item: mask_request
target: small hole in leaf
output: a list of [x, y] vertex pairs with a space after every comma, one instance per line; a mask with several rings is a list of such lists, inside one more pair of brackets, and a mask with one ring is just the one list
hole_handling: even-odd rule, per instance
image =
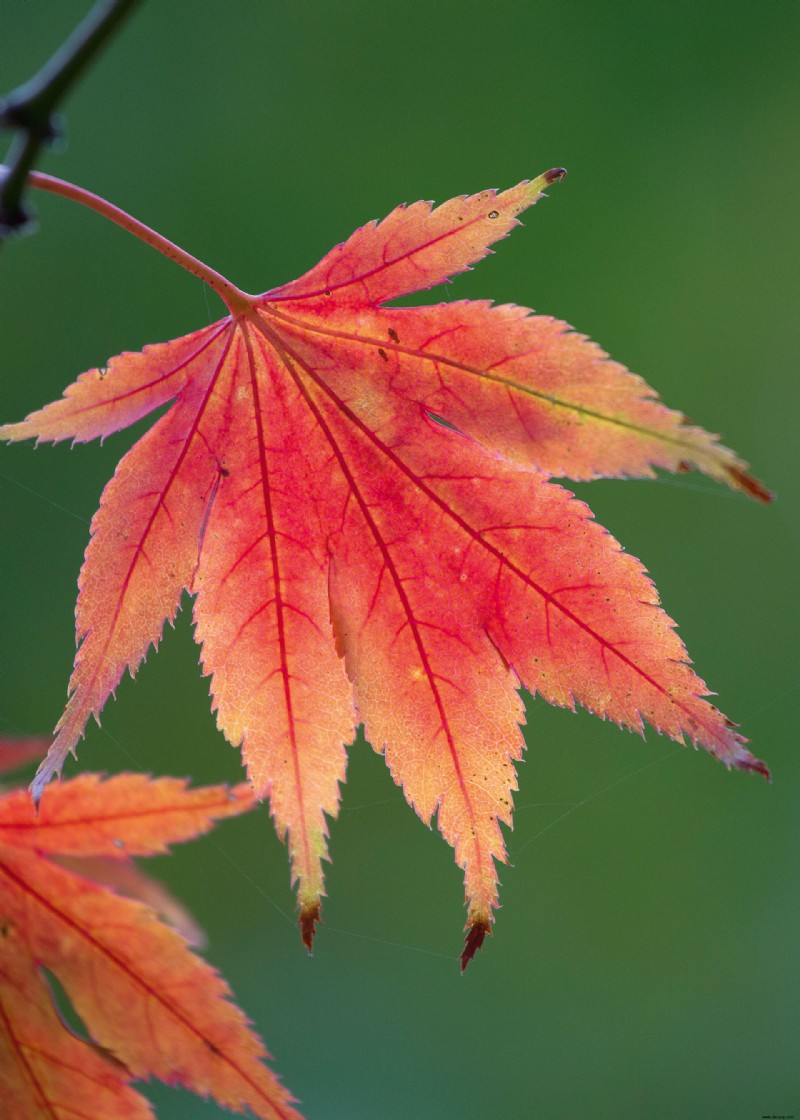
[[64, 988], [56, 976], [46, 967], [40, 966], [39, 971], [48, 988], [54, 1009], [63, 1027], [75, 1037], [85, 1042], [92, 1042], [91, 1037], [84, 1023], [78, 1014]]
[[435, 423], [449, 430], [456, 432], [459, 430], [456, 427], [444, 418], [426, 409], [426, 415]]
[[132, 1076], [130, 1071], [122, 1061], [111, 1051], [94, 1040], [57, 977], [47, 967], [39, 966], [39, 972], [50, 993], [53, 1008], [64, 1029], [80, 1042], [90, 1047], [106, 1061], [118, 1069], [127, 1079]]
[[488, 212], [488, 218], [493, 220], [498, 218], [499, 216], [499, 212], [495, 210]]

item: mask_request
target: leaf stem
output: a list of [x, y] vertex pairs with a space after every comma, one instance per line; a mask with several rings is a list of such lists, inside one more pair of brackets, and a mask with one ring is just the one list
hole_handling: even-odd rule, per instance
[[140, 0], [100, 0], [36, 75], [6, 96], [0, 103], [0, 125], [17, 131], [8, 154], [5, 168], [0, 173], [0, 238], [5, 233], [24, 229], [31, 221], [22, 203], [22, 195], [28, 175], [42, 146], [52, 143], [60, 134], [54, 112], [57, 105], [124, 19]]
[[[235, 316], [245, 314], [251, 309], [253, 297], [243, 292], [226, 278], [145, 224], [101, 197], [79, 186], [40, 172], [30, 172], [29, 186], [72, 200], [94, 211], [128, 232], [199, 278], [215, 291]], [[4, 170], [0, 164], [0, 177]]]

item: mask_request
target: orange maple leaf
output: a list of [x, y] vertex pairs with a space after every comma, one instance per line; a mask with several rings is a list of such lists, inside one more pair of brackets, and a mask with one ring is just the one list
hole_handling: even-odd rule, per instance
[[434, 815], [464, 872], [468, 911], [465, 965], [488, 932], [497, 900], [496, 861], [506, 859], [500, 824], [510, 824], [516, 762], [523, 752], [521, 686], [555, 704], [583, 707], [641, 733], [644, 720], [674, 738], [698, 743], [729, 765], [767, 773], [726, 718], [713, 707], [642, 566], [593, 521], [589, 509], [548, 477], [653, 476], [654, 468], [697, 469], [765, 501], [771, 497], [735, 454], [659, 402], [650, 387], [564, 323], [516, 306], [467, 301], [398, 310], [385, 301], [441, 283], [481, 258], [563, 172], [559, 169], [506, 191], [398, 207], [381, 223], [366, 224], [298, 281], [252, 297], [103, 200], [43, 175], [33, 183], [90, 205], [202, 277], [228, 303], [229, 316], [186, 337], [113, 358], [105, 369], [87, 371], [54, 403], [0, 432], [8, 440], [84, 441], [108, 435], [172, 400], [176, 403], [122, 459], [101, 500], [80, 580], [77, 616], [79, 650], [57, 738], [33, 785], [37, 797], [129, 668], [133, 674], [188, 588], [219, 727], [242, 752], [257, 796], [268, 797], [278, 833], [288, 839], [304, 940], [310, 947], [322, 897], [328, 818], [337, 812], [347, 746], [360, 722], [423, 821]]
[[[62, 1120], [79, 1115], [104, 1120], [151, 1118], [151, 1106], [128, 1083], [153, 1076], [214, 1098], [225, 1107], [273, 1120], [299, 1120], [288, 1093], [261, 1061], [268, 1055], [231, 997], [227, 984], [145, 905], [124, 897], [126, 882], [114, 892], [92, 881], [98, 859], [118, 864], [125, 880], [129, 880], [130, 857], [163, 853], [169, 844], [192, 838], [211, 828], [214, 820], [245, 812], [255, 804], [249, 787], [187, 789], [185, 781], [126, 774], [103, 781], [91, 773], [46, 790], [37, 814], [28, 792], [16, 791], [0, 797], [0, 1083], [4, 1085], [2, 1115], [10, 1120]], [[41, 968], [49, 970], [62, 985], [90, 1035], [87, 1041], [72, 1033], [59, 1016]]]

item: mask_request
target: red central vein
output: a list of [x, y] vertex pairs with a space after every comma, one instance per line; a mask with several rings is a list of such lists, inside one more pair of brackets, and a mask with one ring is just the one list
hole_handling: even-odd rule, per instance
[[[99, 814], [87, 817], [73, 817], [68, 819], [49, 821], [43, 818], [47, 805], [47, 801], [40, 807], [38, 819], [16, 823], [0, 822], [0, 837], [5, 830], [16, 832], [28, 830], [41, 834], [65, 828], [81, 828], [126, 821], [145, 821], [168, 814], [194, 815], [203, 814], [213, 818], [214, 809], [219, 806], [229, 805], [232, 803], [226, 794], [215, 803], [198, 807], [171, 805], [126, 813], [116, 813], [112, 815]], [[205, 827], [206, 822], [202, 822], [199, 826], [192, 824], [192, 828]], [[164, 843], [177, 842], [171, 839]]]
[[[457, 778], [473, 828], [473, 838], [478, 866], [483, 862], [482, 850], [476, 818], [443, 702], [414, 613], [390, 552], [349, 467], [346, 459], [331, 429], [298, 373], [293, 363], [300, 367], [316, 382], [317, 378], [297, 354], [292, 351], [259, 319], [254, 319], [255, 325], [281, 356], [289, 373], [333, 451], [349, 488], [356, 500], [378, 546], [408, 621], [440, 718]], [[481, 911], [488, 909], [483, 902]]]
[[233, 334], [231, 330], [225, 347], [186, 437], [181, 443], [181, 450], [174, 465], [171, 469], [166, 483], [159, 495], [142, 534], [134, 549], [130, 565], [122, 583], [101, 655], [97, 659], [96, 667], [83, 691], [90, 692], [105, 662], [107, 652], [114, 635], [131, 578], [144, 549], [144, 545], [160, 510], [166, 508], [165, 503], [171, 487], [179, 474], [180, 468], [189, 451], [215, 387], [217, 378], [230, 349]]
[[[376, 347], [412, 358], [421, 358], [425, 361], [443, 365], [459, 372], [472, 375], [541, 401], [546, 404], [656, 439], [664, 443], [697, 451], [697, 447], [688, 439], [683, 439], [597, 411], [494, 373], [490, 370], [482, 370], [445, 355], [416, 350], [383, 339], [365, 337], [356, 333], [308, 323], [285, 313], [262, 305], [262, 310], [287, 323], [301, 332], [314, 333], [364, 346]], [[380, 307], [382, 311], [400, 312], [415, 309]]]
[[262, 492], [269, 544], [274, 587], [274, 602], [279, 645], [280, 665], [291, 745], [296, 793], [300, 815], [303, 825], [301, 836], [306, 873], [309, 874], [312, 865], [304, 800], [304, 794], [288, 666], [284, 611], [285, 606], [282, 593], [280, 564], [267, 458], [261, 399], [255, 360], [249, 331], [243, 328], [242, 333], [247, 351], [257, 439]]
[[[424, 494], [450, 518], [469, 536], [495, 557], [497, 561], [543, 598], [547, 604], [551, 604], [603, 647], [611, 652], [657, 691], [682, 710], [690, 720], [700, 724], [701, 720], [682, 702], [672, 697], [668, 690], [643, 669], [523, 571], [507, 556], [477, 531], [417, 475], [404, 462], [338, 395], [315, 370], [304, 364], [303, 367], [314, 382], [334, 403], [341, 412]], [[724, 745], [724, 741], [715, 729], [703, 723], [711, 737]]]
[[[374, 267], [337, 284], [327, 285], [317, 290], [306, 291], [283, 296], [267, 294], [268, 302], [283, 302], [305, 300], [321, 295], [327, 295], [356, 284], [362, 283], [372, 276], [385, 271], [423, 251], [427, 250], [451, 237], [463, 234], [465, 230], [485, 218], [485, 214], [482, 213], [455, 228], [450, 229], [421, 244], [409, 249], [390, 260], [384, 260]], [[432, 208], [427, 215], [429, 217], [435, 212]], [[418, 286], [415, 290], [421, 290]]]
[[12, 1022], [6, 1013], [1, 1001], [0, 1003], [0, 1018], [11, 1041], [15, 1052], [29, 1079], [40, 1104], [54, 1120], [58, 1120], [57, 1113], [34, 1071], [25, 1051], [33, 1049], [15, 1034]]
[[[165, 998], [160, 990], [131, 968], [128, 964], [77, 922], [68, 914], [56, 906], [47, 898], [36, 890], [25, 880], [21, 878], [0, 858], [0, 870], [21, 892], [47, 911], [57, 920], [67, 926], [95, 951], [127, 976], [130, 981], [180, 1022], [183, 1027], [207, 1048], [209, 1041], [188, 1015], [173, 1003]], [[283, 1116], [290, 1116], [265, 1095], [261, 1087], [223, 1050], [215, 1045], [214, 1052], [247, 1084]], [[61, 873], [69, 876], [69, 872]]]
[[225, 319], [205, 329], [214, 333], [208, 338], [190, 355], [167, 373], [157, 379], [134, 387], [123, 393], [119, 393], [108, 399], [90, 403], [80, 408], [74, 409], [70, 415], [76, 416], [113, 406], [123, 401], [162, 385], [184, 369], [210, 347], [230, 324], [230, 319]]

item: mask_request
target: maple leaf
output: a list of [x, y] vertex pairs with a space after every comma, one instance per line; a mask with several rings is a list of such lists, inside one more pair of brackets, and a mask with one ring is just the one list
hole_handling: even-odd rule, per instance
[[58, 736], [32, 787], [38, 797], [128, 669], [133, 674], [188, 589], [219, 727], [242, 752], [255, 793], [268, 798], [278, 833], [288, 841], [304, 939], [309, 948], [320, 911], [328, 818], [336, 815], [348, 744], [360, 722], [423, 821], [436, 820], [464, 872], [468, 908], [465, 965], [488, 932], [497, 900], [496, 862], [506, 860], [500, 824], [510, 825], [515, 769], [523, 748], [520, 686], [554, 704], [586, 709], [641, 733], [645, 721], [677, 740], [691, 739], [731, 766], [767, 773], [726, 718], [713, 707], [643, 568], [551, 477], [652, 476], [655, 469], [697, 470], [765, 501], [771, 497], [732, 450], [660, 403], [650, 387], [565, 323], [516, 306], [467, 301], [412, 308], [388, 308], [385, 301], [442, 283], [483, 257], [564, 172], [558, 169], [506, 191], [398, 207], [383, 222], [366, 224], [298, 281], [252, 297], [133, 219], [79, 188], [39, 175], [33, 183], [91, 206], [205, 279], [228, 304], [230, 316], [185, 337], [112, 358], [105, 369], [84, 372], [59, 400], [0, 432], [8, 440], [84, 441], [107, 436], [173, 400], [172, 406], [122, 459], [100, 502], [80, 579], [77, 618], [78, 653]]
[[[255, 804], [249, 787], [187, 789], [184, 781], [125, 774], [104, 781], [90, 773], [46, 790], [37, 815], [28, 791], [15, 791], [0, 797], [0, 1079], [5, 1087], [3, 1116], [11, 1120], [84, 1116], [99, 1120], [152, 1117], [150, 1105], [128, 1083], [153, 1076], [213, 1098], [226, 1107], [273, 1120], [300, 1120], [288, 1094], [262, 1062], [267, 1053], [232, 1000], [226, 983], [147, 907], [93, 882], [92, 873], [99, 860], [118, 863], [126, 879], [131, 857], [165, 852], [168, 845], [207, 832], [214, 820], [245, 812]], [[75, 1035], [60, 1018], [42, 968], [59, 980], [89, 1033], [88, 1040]]]
[[52, 739], [43, 736], [17, 737], [0, 737], [0, 776], [20, 768], [30, 762], [39, 760], [47, 753]]

